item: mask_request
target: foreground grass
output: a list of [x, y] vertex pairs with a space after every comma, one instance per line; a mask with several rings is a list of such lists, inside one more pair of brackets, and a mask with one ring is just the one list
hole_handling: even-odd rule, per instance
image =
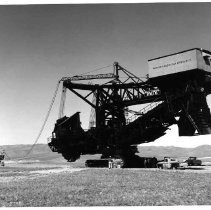
[[103, 169], [87, 169], [79, 172], [56, 174], [38, 178], [33, 180], [28, 179], [24, 179], [16, 182], [0, 183], [0, 206], [11, 206], [15, 207], [20, 206], [34, 206], [32, 207], [41, 206], [118, 206], [122, 205], [126, 206], [155, 205], [211, 205], [211, 174], [185, 173], [181, 171], [148, 170], [138, 169], [140, 170], [126, 169], [115, 170]]

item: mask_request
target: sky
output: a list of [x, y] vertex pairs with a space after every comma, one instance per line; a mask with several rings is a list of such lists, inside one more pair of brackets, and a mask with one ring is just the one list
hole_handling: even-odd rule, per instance
[[[61, 77], [84, 73], [105, 66], [112, 65], [115, 60], [138, 76], [145, 76], [148, 72], [147, 60], [153, 58], [197, 47], [211, 50], [211, 12], [211, 3], [140, 3], [138, 4], [91, 4], [27, 5], [0, 5], [0, 106], [0, 133], [1, 137], [0, 145], [19, 144], [32, 144], [36, 139], [44, 120], [57, 83]], [[75, 96], [68, 92], [66, 109], [65, 113], [68, 117], [77, 111], [81, 112], [82, 127], [87, 127], [91, 108]], [[48, 121], [38, 143], [46, 143], [53, 129], [58, 116], [61, 91], [61, 86]], [[98, 73], [105, 73], [112, 72], [112, 66]], [[211, 104], [210, 98], [207, 103]], [[191, 147], [190, 143], [186, 144]]]

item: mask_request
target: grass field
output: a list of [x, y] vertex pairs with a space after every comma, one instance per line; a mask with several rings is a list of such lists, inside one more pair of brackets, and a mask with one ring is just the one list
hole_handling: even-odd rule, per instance
[[[9, 146], [5, 148], [10, 157], [15, 161], [7, 160], [5, 167], [0, 167], [0, 206], [11, 207], [25, 207], [78, 206], [143, 206], [194, 205], [211, 205], [211, 170], [207, 173], [202, 170], [181, 170], [175, 171], [169, 170], [147, 169], [93, 169], [85, 169], [84, 166], [85, 159], [99, 159], [101, 155], [85, 155], [75, 162], [69, 164], [62, 158], [60, 154], [52, 153], [46, 145], [37, 145], [28, 159], [16, 162], [15, 159], [24, 155], [31, 145]], [[181, 148], [151, 148], [141, 148], [141, 154], [144, 156], [153, 156], [157, 153], [160, 158], [164, 155], [171, 154], [179, 158], [185, 156], [194, 155], [199, 156], [198, 150], [189, 149], [181, 151]], [[203, 163], [207, 161], [208, 165], [211, 165], [210, 158], [210, 147], [206, 147], [206, 152], [203, 147], [198, 149], [202, 152], [201, 157], [208, 157], [203, 159]], [[55, 170], [57, 173], [50, 172]]]
[[0, 182], [0, 206], [23, 207], [27, 206], [34, 207], [40, 206], [44, 207], [49, 206], [141, 206], [164, 205], [211, 205], [211, 173], [187, 173], [183, 171], [176, 171], [152, 169], [94, 169], [87, 169], [81, 171], [70, 173], [68, 172], [56, 174], [50, 174], [46, 176], [37, 176], [32, 179], [26, 177], [22, 179], [8, 182]]

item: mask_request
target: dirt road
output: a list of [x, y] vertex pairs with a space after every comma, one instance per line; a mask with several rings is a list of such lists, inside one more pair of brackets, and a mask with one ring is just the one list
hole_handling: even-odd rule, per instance
[[[85, 170], [88, 168], [73, 168], [70, 163], [57, 164], [53, 163], [48, 163], [36, 161], [28, 161], [23, 162], [19, 161], [7, 161], [5, 167], [0, 167], [0, 182], [4, 182], [19, 181], [25, 179], [34, 179], [60, 173], [72, 173], [83, 170]], [[195, 167], [190, 167], [187, 169], [170, 170], [164, 169], [150, 168], [144, 169], [146, 168], [139, 168], [133, 169], [135, 168], [127, 169], [112, 169], [115, 170], [138, 170], [142, 171], [147, 170], [156, 171], [160, 170], [165, 171], [176, 173], [211, 173], [211, 166], [197, 166]]]
[[13, 161], [11, 162], [6, 162], [6, 163], [5, 167], [1, 167], [0, 170], [0, 182], [21, 181], [19, 180], [28, 179], [33, 179], [60, 173], [72, 173], [78, 171], [84, 170], [87, 168], [72, 168], [70, 165], [66, 164], [61, 164], [63, 165], [45, 163], [37, 162], [18, 162]]

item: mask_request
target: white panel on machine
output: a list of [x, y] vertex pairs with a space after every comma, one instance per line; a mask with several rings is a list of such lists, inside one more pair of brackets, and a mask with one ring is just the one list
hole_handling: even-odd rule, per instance
[[148, 61], [149, 71], [149, 77], [151, 78], [163, 76], [182, 72], [199, 69], [202, 70], [206, 71], [211, 73], [211, 69], [210, 62], [211, 54], [207, 52], [209, 51], [205, 51], [198, 49], [194, 49], [186, 51], [185, 51], [175, 54], [158, 58], [152, 59]]

